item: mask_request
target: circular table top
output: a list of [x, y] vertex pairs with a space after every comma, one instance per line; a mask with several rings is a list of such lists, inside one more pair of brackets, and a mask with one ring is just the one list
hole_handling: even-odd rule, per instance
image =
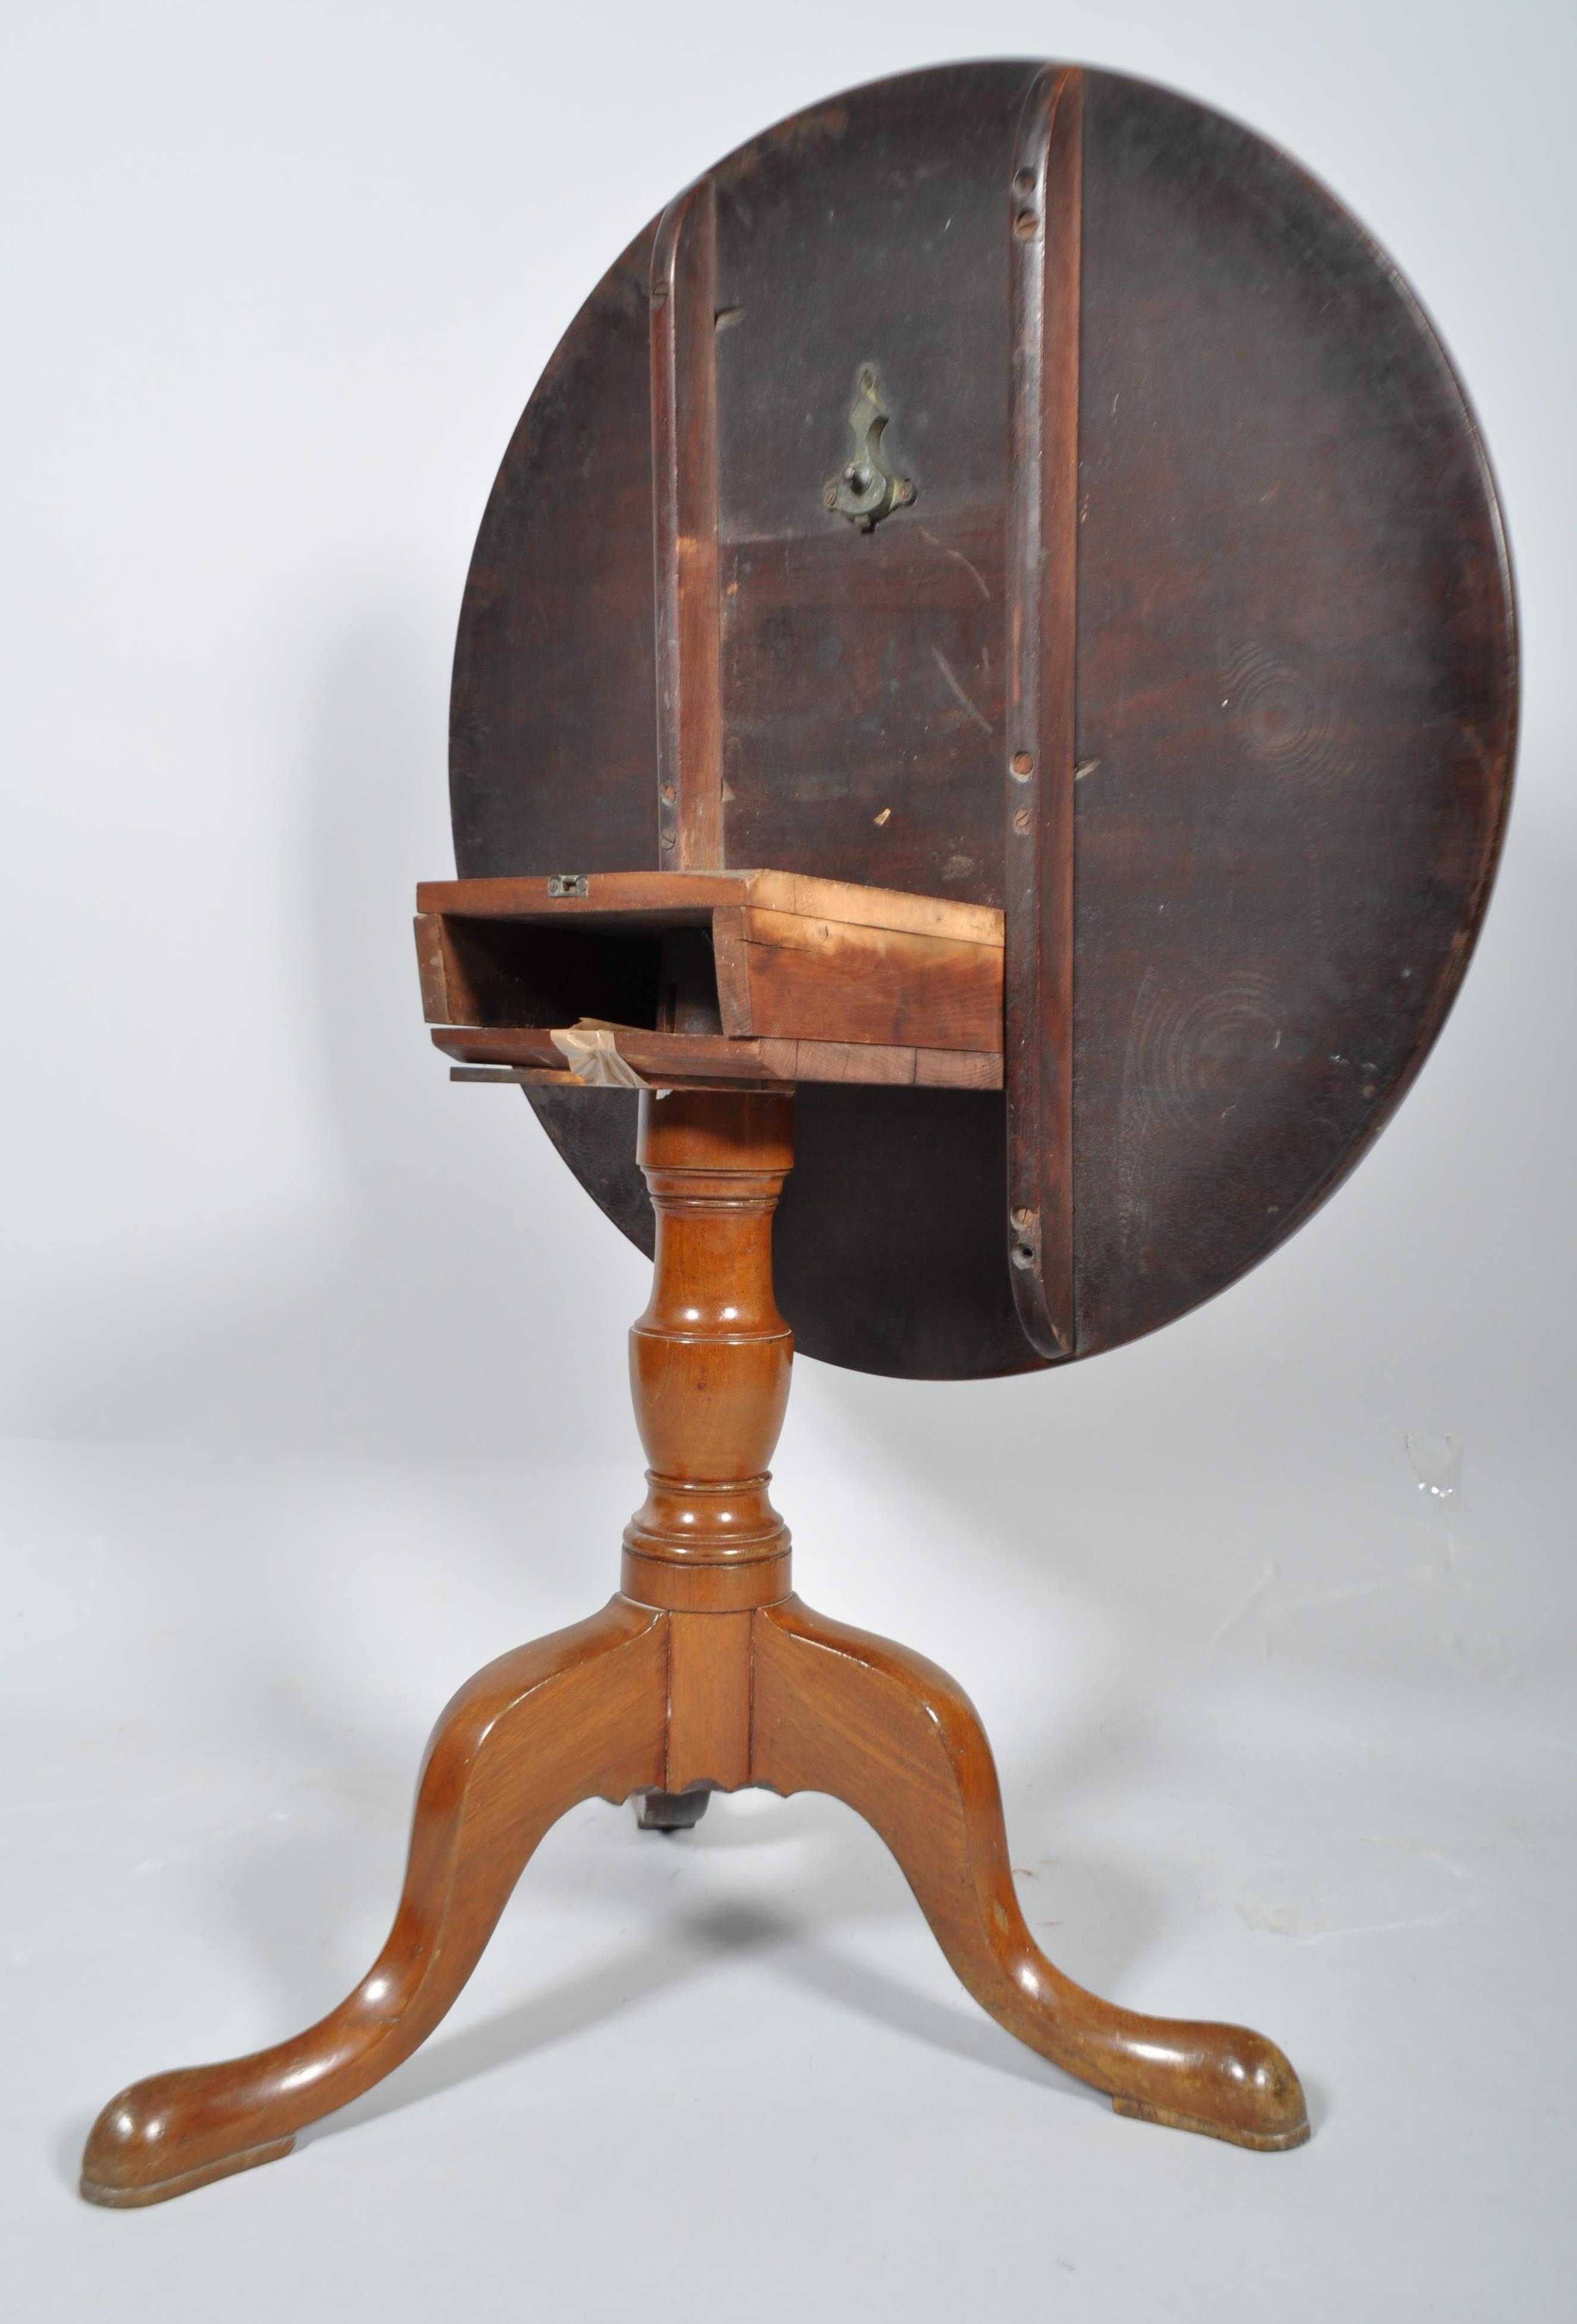
[[[1505, 538], [1482, 443], [1447, 355], [1398, 271], [1333, 197], [1273, 145], [1194, 101], [1132, 78], [1084, 71], [1078, 205], [1076, 603], [1066, 606], [1074, 677], [1071, 965], [1071, 1353], [1093, 1354], [1157, 1327], [1227, 1286], [1305, 1221], [1377, 1135], [1440, 1031], [1481, 920], [1508, 805], [1517, 696], [1514, 616]], [[919, 72], [838, 96], [763, 134], [713, 170], [720, 861], [1003, 904], [1015, 500], [1024, 488], [1010, 441], [1013, 190], [1022, 113], [1045, 69], [993, 61]], [[462, 610], [453, 691], [451, 794], [460, 875], [653, 868], [658, 853], [650, 273], [654, 221], [593, 290], [530, 399], [485, 510]], [[1001, 1093], [806, 1085], [775, 1248], [779, 1302], [804, 1351], [861, 1369], [919, 1377], [982, 1376], [1041, 1365], [1017, 1320], [1003, 1240], [1006, 1128]], [[632, 1099], [595, 1092], [531, 1098], [565, 1159], [623, 1231], [650, 1249], [650, 1214], [633, 1160]], [[888, 414], [881, 447], [910, 492], [867, 530], [826, 499], [851, 452], [851, 408], [867, 374]]]

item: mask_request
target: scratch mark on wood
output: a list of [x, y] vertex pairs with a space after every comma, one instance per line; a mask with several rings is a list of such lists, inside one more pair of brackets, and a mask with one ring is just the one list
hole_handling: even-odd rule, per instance
[[964, 710], [987, 735], [994, 733], [995, 728], [968, 696], [939, 648], [933, 645], [930, 650], [946, 684]]
[[979, 589], [984, 603], [991, 603], [991, 592], [976, 566], [962, 552], [939, 540], [923, 523], [918, 529], [925, 539], [946, 556], [961, 565], [970, 575]]

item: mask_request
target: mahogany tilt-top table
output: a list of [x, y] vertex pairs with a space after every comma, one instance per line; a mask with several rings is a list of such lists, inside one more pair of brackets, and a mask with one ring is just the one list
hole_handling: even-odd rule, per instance
[[619, 1591], [600, 1614], [488, 1665], [443, 1712], [422, 1766], [405, 1887], [385, 1950], [349, 1999], [308, 2032], [244, 2060], [154, 2076], [112, 2099], [88, 2140], [81, 2191], [100, 2204], [145, 2205], [266, 2161], [408, 2057], [457, 1997], [538, 1840], [577, 1801], [637, 1797], [645, 1830], [694, 1825], [715, 1789], [825, 1790], [875, 1826], [969, 1992], [1018, 2037], [1139, 2117], [1270, 2151], [1308, 2137], [1302, 2088], [1278, 2048], [1241, 2027], [1139, 2016], [1072, 1985], [1036, 1949], [1016, 1901], [990, 1747], [958, 1685], [917, 1655], [810, 1612], [790, 1589], [788, 1534], [767, 1494], [794, 1349], [904, 1378], [969, 1378], [1057, 1367], [1148, 1333], [1227, 1286], [1300, 1224], [1365, 1151], [1426, 1055], [1458, 986], [1487, 901], [1509, 798], [1517, 681], [1509, 567], [1488, 461], [1450, 362], [1398, 272], [1327, 192], [1252, 133], [1181, 97], [1110, 73], [1010, 60], [924, 71], [832, 98], [738, 150], [674, 200], [592, 291], [530, 401], [488, 501], [462, 611], [454, 682], [451, 792], [458, 878], [420, 890], [416, 933], [426, 1014], [457, 1080], [518, 1083], [576, 1176], [655, 1264], [630, 1364], [650, 1490], [626, 1530]]

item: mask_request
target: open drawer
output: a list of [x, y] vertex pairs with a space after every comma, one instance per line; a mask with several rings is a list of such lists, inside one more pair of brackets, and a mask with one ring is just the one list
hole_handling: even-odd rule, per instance
[[998, 1089], [1002, 1084], [1003, 914], [990, 908], [770, 871], [565, 874], [423, 883], [415, 927], [424, 1006], [436, 1045], [474, 1076], [608, 1084], [841, 1081]]

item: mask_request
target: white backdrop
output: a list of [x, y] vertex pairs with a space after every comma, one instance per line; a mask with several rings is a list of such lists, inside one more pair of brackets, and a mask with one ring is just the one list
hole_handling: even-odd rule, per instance
[[[0, 694], [10, 969], [3, 1143], [0, 1572], [14, 1640], [5, 1972], [24, 2053], [5, 2185], [22, 2204], [29, 2300], [51, 2319], [154, 2313], [173, 2268], [242, 2278], [259, 2315], [426, 2312], [441, 2282], [492, 2311], [529, 2236], [561, 2313], [724, 2313], [778, 2216], [737, 2141], [765, 2141], [786, 2216], [808, 2203], [866, 2311], [947, 2313], [961, 2287], [1105, 2282], [1103, 2313], [1234, 2313], [1213, 2236], [1299, 2260], [1284, 2314], [1332, 2312], [1335, 2237], [1444, 2316], [1562, 2313], [1560, 2236], [1542, 2206], [1561, 2104], [1552, 1917], [1572, 1891], [1571, 1000], [1577, 884], [1571, 12], [1373, 0], [1321, 9], [172, 5], [9, 12], [2, 170], [8, 352]], [[759, 1872], [746, 1842], [766, 1803], [716, 1807], [695, 1840], [643, 1855], [612, 1811], [590, 1810], [530, 1875], [451, 2043], [447, 2098], [371, 2116], [357, 2135], [155, 2216], [109, 2222], [72, 2207], [70, 2154], [118, 2079], [290, 2031], [364, 1967], [392, 1904], [410, 1774], [435, 1710], [473, 1662], [591, 1609], [640, 1483], [622, 1336], [643, 1299], [643, 1263], [602, 1221], [511, 1093], [450, 1088], [421, 1028], [409, 931], [410, 891], [452, 868], [444, 780], [454, 624], [475, 525], [519, 409], [558, 336], [606, 262], [678, 186], [758, 127], [832, 88], [964, 54], [1052, 52], [1170, 80], [1284, 143], [1332, 183], [1400, 262], [1441, 328], [1476, 400], [1504, 493], [1524, 617], [1522, 762], [1507, 857], [1476, 964], [1434, 1060], [1359, 1176], [1293, 1243], [1226, 1297], [1155, 1340], [1052, 1379], [916, 1388], [798, 1366], [778, 1499], [796, 1527], [799, 1586], [951, 1663], [989, 1714], [1026, 1863], [1063, 1863], [1063, 1962], [1124, 1999], [1237, 2015], [1256, 2010], [1305, 2061], [1322, 2126], [1304, 2161], [1242, 2168], [1073, 2102], [1070, 2086], [974, 2033], [902, 1894], [840, 1811], [774, 1809], [795, 1837]], [[652, 2112], [707, 2228], [652, 2291], [638, 2244], [597, 2295], [567, 2289], [582, 2222], [628, 2216], [621, 2126]], [[637, 1982], [666, 1943], [738, 1995], [737, 2023], [699, 1978], [635, 2043], [607, 1975], [555, 1986], [615, 1925]], [[1464, 1445], [1460, 1490], [1423, 1496], [1406, 1440]], [[809, 2253], [751, 2298], [760, 2315], [803, 2313], [817, 2278]], [[1087, 2248], [1059, 2257], [1038, 2205], [1054, 2166]], [[486, 2010], [544, 1991], [549, 2061]], [[503, 2156], [477, 2093], [506, 2090], [537, 2126]], [[1181, 2275], [1124, 2228], [1128, 2205], [1172, 2218]], [[816, 1930], [868, 1938], [870, 1961], [822, 1978]], [[498, 2237], [488, 2172], [513, 2190], [517, 2230]], [[825, 2043], [805, 2118], [783, 2095]], [[827, 2110], [851, 2126], [852, 2209]], [[1414, 2174], [1383, 2211], [1377, 2165]], [[1497, 2271], [1521, 2271], [1511, 2305], [1483, 2293]]]

